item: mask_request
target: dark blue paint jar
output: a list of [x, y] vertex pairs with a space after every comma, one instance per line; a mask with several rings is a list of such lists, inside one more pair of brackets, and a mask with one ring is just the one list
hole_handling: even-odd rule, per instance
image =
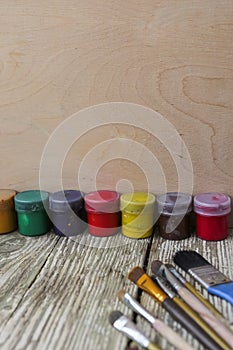
[[75, 190], [64, 190], [50, 194], [49, 201], [50, 218], [53, 224], [53, 229], [55, 234], [61, 236], [75, 236], [83, 232], [87, 226], [86, 221], [86, 217], [84, 207], [84, 201], [83, 199], [84, 195], [81, 191]]

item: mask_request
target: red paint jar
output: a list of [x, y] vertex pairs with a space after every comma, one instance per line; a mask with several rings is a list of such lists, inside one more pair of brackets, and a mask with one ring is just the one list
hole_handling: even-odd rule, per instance
[[113, 235], [117, 233], [119, 229], [119, 220], [120, 216], [119, 209], [119, 194], [114, 191], [102, 190], [88, 193], [84, 197], [85, 204], [85, 208], [87, 213], [88, 226], [88, 230], [91, 235], [99, 237], [104, 237]]
[[194, 211], [196, 214], [196, 230], [197, 236], [202, 239], [207, 240], [218, 241], [227, 238], [228, 219], [228, 215], [231, 210], [231, 204], [230, 197], [226, 195], [219, 193], [203, 193], [195, 196], [194, 199]]

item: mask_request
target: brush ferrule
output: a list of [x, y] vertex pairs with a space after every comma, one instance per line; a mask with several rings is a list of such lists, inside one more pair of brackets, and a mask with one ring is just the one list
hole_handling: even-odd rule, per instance
[[158, 276], [157, 275], [156, 280], [157, 282], [162, 289], [169, 297], [173, 299], [176, 295], [174, 291], [171, 288], [167, 281], [162, 278]]
[[126, 293], [123, 300], [125, 305], [129, 306], [132, 310], [136, 312], [146, 319], [149, 323], [154, 324], [154, 323], [156, 320], [156, 318], [149, 312], [137, 301], [133, 298], [130, 294]]
[[187, 283], [186, 282], [186, 281], [180, 273], [173, 267], [169, 268], [171, 267], [168, 267], [170, 272], [183, 284]]
[[158, 286], [154, 284], [153, 280], [146, 274], [143, 274], [137, 281], [136, 283], [138, 287], [139, 287], [145, 291], [153, 297], [159, 302], [161, 303], [166, 299], [166, 295]]
[[178, 279], [171, 273], [167, 267], [164, 268], [164, 273], [166, 278], [174, 289], [178, 292], [183, 286], [182, 285]]
[[225, 283], [230, 282], [230, 279], [228, 278], [222, 273], [213, 266], [209, 264], [203, 266], [189, 269], [189, 273], [204, 287], [208, 289], [211, 285], [212, 286]]
[[147, 349], [150, 343], [150, 342], [148, 338], [142, 334], [132, 321], [127, 318], [127, 317], [123, 315], [114, 322], [113, 326], [119, 331], [123, 333], [129, 337], [129, 338], [137, 343], [141, 346]]

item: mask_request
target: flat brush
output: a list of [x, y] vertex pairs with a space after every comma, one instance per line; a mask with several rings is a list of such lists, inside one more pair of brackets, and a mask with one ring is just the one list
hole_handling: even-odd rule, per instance
[[222, 350], [222, 348], [187, 314], [183, 309], [167, 296], [167, 294], [163, 292], [159, 286], [155, 284], [149, 276], [145, 273], [141, 267], [135, 267], [129, 272], [128, 277], [134, 283], [140, 288], [146, 292], [150, 295], [166, 309], [174, 319], [178, 322], [185, 328], [209, 350]]
[[183, 250], [176, 253], [174, 257], [174, 262], [185, 271], [187, 272], [207, 290], [211, 294], [220, 297], [224, 299], [233, 305], [233, 281], [232, 281], [222, 273], [218, 270], [205, 259], [201, 255], [194, 251], [187, 251]]
[[128, 318], [119, 311], [114, 311], [110, 313], [109, 317], [109, 321], [112, 326], [116, 329], [124, 334], [129, 338], [139, 345], [146, 349], [151, 350], [161, 350], [161, 348], [157, 346], [157, 345], [153, 343], [136, 327], [135, 323]]
[[157, 331], [165, 338], [174, 346], [178, 349], [183, 350], [195, 350], [175, 332], [163, 322], [160, 320], [156, 318], [148, 311], [134, 298], [128, 293], [127, 293], [122, 290], [118, 292], [118, 296], [119, 300], [123, 302], [124, 304], [143, 317], [151, 324], [153, 328]]
[[226, 350], [232, 350], [232, 347], [227, 344], [205, 321], [188, 305], [181, 299], [177, 297], [176, 293], [172, 290], [169, 284], [164, 278], [160, 277], [156, 277], [156, 280], [160, 286], [169, 296], [178, 306], [188, 314], [206, 333], [210, 337], [219, 345], [221, 349]]
[[185, 287], [193, 294], [217, 317], [224, 323], [228, 326], [228, 325], [225, 319], [221, 313], [215, 308], [213, 304], [210, 303], [208, 299], [207, 299], [193, 286], [180, 274], [172, 264], [165, 264], [165, 265], [169, 270]]
[[207, 299], [191, 284], [180, 274], [172, 264], [165, 264], [165, 265], [180, 282], [193, 294], [212, 312], [215, 316], [216, 317], [223, 323], [225, 327], [233, 333], [231, 326], [231, 325], [228, 320], [224, 318], [224, 317], [220, 312], [220, 311], [216, 309], [214, 305]]
[[[232, 331], [221, 322], [205, 305], [201, 303], [199, 299], [194, 295], [186, 288], [183, 285], [169, 270], [162, 262], [158, 260], [154, 260], [151, 265], [151, 269], [153, 274], [164, 277], [177, 292], [182, 299], [193, 309], [196, 313], [194, 318], [217, 343], [221, 345], [223, 349], [228, 350], [232, 349], [233, 343], [233, 335]], [[203, 318], [206, 324], [201, 323]], [[190, 315], [192, 318], [192, 314], [190, 311]]]

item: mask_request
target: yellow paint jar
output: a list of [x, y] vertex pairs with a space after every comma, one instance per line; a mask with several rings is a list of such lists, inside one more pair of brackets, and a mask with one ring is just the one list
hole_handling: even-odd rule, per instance
[[146, 238], [152, 235], [154, 222], [155, 195], [144, 192], [134, 192], [130, 193], [122, 194], [120, 198], [120, 207], [122, 214], [122, 234], [128, 237], [137, 239]]
[[8, 233], [9, 232], [14, 231], [17, 227], [17, 218], [14, 206], [14, 196], [16, 195], [16, 191], [8, 189], [0, 189], [0, 234]]

